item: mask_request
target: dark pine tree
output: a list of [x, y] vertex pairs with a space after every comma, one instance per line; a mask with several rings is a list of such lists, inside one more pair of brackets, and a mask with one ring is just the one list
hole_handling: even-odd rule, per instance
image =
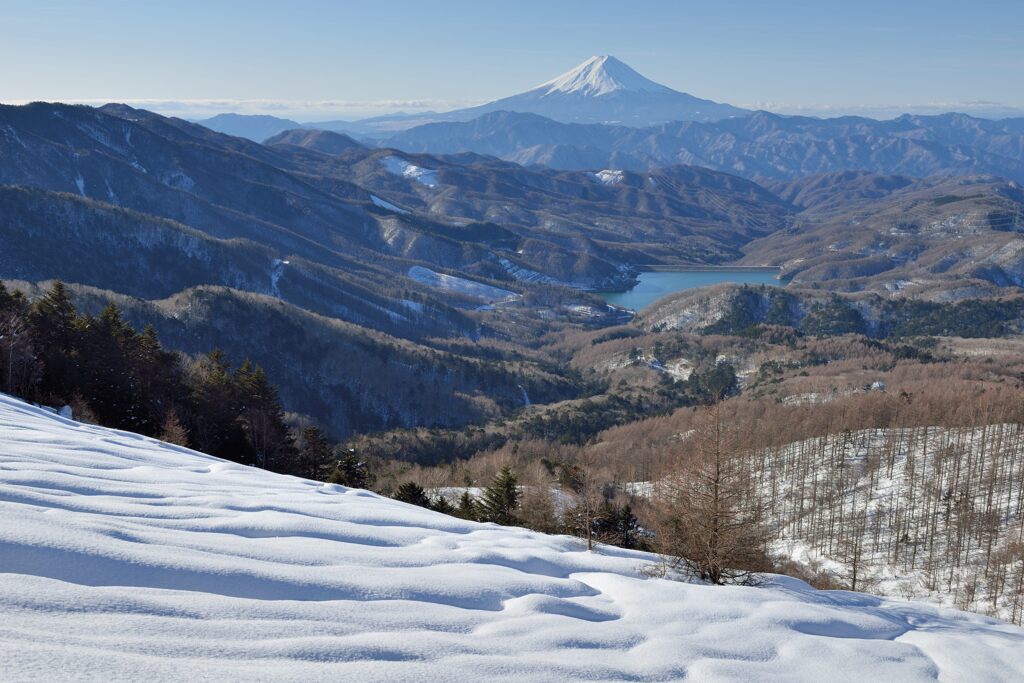
[[33, 335], [44, 370], [38, 388], [39, 398], [45, 402], [56, 404], [70, 402], [78, 383], [77, 360], [78, 356], [77, 343], [79, 328], [77, 324], [79, 316], [62, 281], [56, 281], [45, 295], [35, 302], [30, 318]]
[[291, 434], [284, 420], [284, 414], [276, 389], [268, 380], [262, 368], [246, 360], [233, 377], [240, 403], [240, 420], [255, 455], [255, 464], [260, 467], [285, 473], [294, 466], [295, 449]]
[[251, 464], [255, 464], [255, 455], [237, 418], [241, 410], [240, 403], [230, 364], [222, 350], [215, 349], [207, 356], [199, 360], [189, 377], [191, 392], [191, 407], [185, 421], [194, 447], [204, 452], [233, 461]]
[[375, 478], [366, 462], [358, 458], [354, 450], [350, 449], [342, 452], [342, 457], [337, 460], [335, 467], [330, 474], [328, 480], [329, 482], [352, 488], [369, 489], [373, 484]]
[[431, 502], [421, 485], [414, 482], [405, 482], [398, 488], [393, 497], [396, 500], [426, 508], [432, 508]]
[[604, 543], [630, 549], [637, 548], [640, 542], [640, 530], [639, 523], [628, 504], [619, 506], [605, 499], [600, 506], [592, 523], [594, 537]]
[[134, 336], [134, 342], [128, 351], [131, 369], [138, 393], [146, 402], [141, 408], [140, 418], [143, 422], [140, 430], [147, 434], [156, 434], [162, 431], [166, 420], [171, 416], [178, 420], [178, 406], [184, 405], [188, 397], [188, 391], [184, 381], [180, 356], [163, 349], [152, 326], [147, 326], [142, 334]]
[[516, 525], [518, 520], [515, 514], [519, 504], [518, 482], [508, 466], [505, 466], [486, 489], [483, 494], [480, 507], [482, 520], [505, 525]]
[[456, 508], [454, 512], [455, 516], [469, 520], [478, 520], [479, 516], [479, 506], [476, 500], [470, 495], [468, 491], [463, 491]]
[[299, 438], [298, 454], [294, 473], [299, 476], [315, 479], [321, 476], [321, 472], [332, 463], [333, 455], [331, 444], [325, 434], [315, 426], [310, 425], [303, 429]]
[[144, 432], [148, 424], [147, 398], [143, 392], [143, 388], [134, 375], [131, 360], [132, 353], [138, 342], [138, 335], [122, 318], [116, 306], [110, 302], [98, 316], [77, 319], [75, 328], [79, 331], [78, 352], [79, 387], [81, 395], [101, 424], [131, 431]]
[[38, 355], [37, 346], [29, 319], [31, 309], [25, 297], [19, 292], [10, 293], [0, 282], [0, 389], [10, 394], [25, 395], [33, 394], [36, 386], [40, 380], [43, 367]]
[[431, 504], [431, 508], [436, 511], [445, 514], [452, 515], [455, 513], [455, 509], [448, 500], [443, 496], [441, 496]]

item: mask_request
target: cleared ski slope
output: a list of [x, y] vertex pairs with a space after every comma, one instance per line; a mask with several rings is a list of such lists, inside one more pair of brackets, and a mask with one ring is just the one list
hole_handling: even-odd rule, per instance
[[932, 606], [841, 592], [819, 592], [782, 577], [761, 588], [711, 587], [642, 577], [640, 569], [650, 556], [612, 549], [590, 554], [574, 539], [457, 520], [360, 491], [262, 472], [139, 436], [69, 421], [5, 396], [0, 400], [0, 681], [45, 680], [545, 680], [888, 680], [1010, 681], [1024, 678], [1024, 630], [985, 618]]

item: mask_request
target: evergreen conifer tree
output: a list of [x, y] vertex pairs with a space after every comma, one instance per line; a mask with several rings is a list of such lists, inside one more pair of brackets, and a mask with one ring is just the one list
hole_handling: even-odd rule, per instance
[[447, 499], [446, 497], [441, 496], [431, 504], [431, 508], [435, 511], [450, 515], [454, 514], [455, 509]]
[[332, 457], [332, 450], [331, 445], [325, 434], [315, 426], [310, 425], [303, 429], [300, 436], [297, 464], [296, 465], [296, 475], [314, 479], [320, 476], [322, 469], [330, 464]]
[[368, 489], [373, 485], [374, 477], [365, 461], [360, 460], [352, 449], [345, 451], [328, 478], [329, 482], [352, 488]]
[[123, 319], [115, 304], [109, 302], [98, 316], [77, 319], [75, 327], [79, 337], [77, 344], [77, 365], [79, 384], [82, 396], [94, 412], [100, 424], [138, 432], [144, 431], [146, 397], [142, 395], [140, 384], [133, 375], [131, 357], [138, 335]]
[[284, 414], [276, 390], [270, 383], [261, 367], [246, 360], [236, 372], [234, 378], [241, 409], [240, 418], [247, 437], [254, 453], [256, 466], [277, 471], [286, 471], [294, 459], [294, 444], [284, 420]]
[[50, 290], [34, 304], [30, 319], [33, 335], [43, 367], [43, 373], [38, 389], [43, 400], [55, 403], [70, 401], [76, 390], [76, 324], [79, 316], [62, 281], [55, 281]]
[[215, 349], [197, 362], [189, 374], [192, 408], [188, 421], [190, 434], [195, 447], [204, 452], [235, 461], [252, 464], [255, 458], [245, 433], [237, 420], [241, 407], [230, 364], [222, 350]]
[[33, 391], [40, 378], [42, 367], [38, 357], [36, 346], [29, 320], [29, 304], [20, 292], [10, 294], [0, 282], [0, 388], [8, 393], [24, 395]]
[[396, 500], [426, 508], [431, 508], [431, 503], [422, 486], [414, 482], [404, 482], [397, 490], [393, 498]]
[[481, 502], [481, 516], [483, 520], [505, 525], [514, 525], [518, 521], [515, 513], [518, 507], [519, 501], [518, 482], [508, 466], [504, 466], [494, 480], [491, 485], [486, 488], [483, 494]]
[[476, 500], [470, 495], [468, 491], [464, 491], [461, 495], [454, 513], [458, 517], [469, 520], [477, 520], [479, 515], [479, 507]]

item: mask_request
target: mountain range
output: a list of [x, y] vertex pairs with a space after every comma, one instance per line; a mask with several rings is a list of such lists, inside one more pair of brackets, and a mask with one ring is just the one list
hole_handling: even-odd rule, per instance
[[[172, 348], [192, 354], [222, 345], [236, 361], [249, 357], [266, 367], [288, 409], [311, 416], [338, 436], [393, 427], [454, 426], [500, 417], [529, 404], [579, 397], [589, 384], [538, 356], [529, 340], [572, 326], [606, 326], [629, 318], [590, 292], [631, 286], [638, 270], [652, 266], [733, 263], [782, 267], [785, 279], [803, 287], [952, 299], [995, 296], [1024, 282], [1020, 186], [995, 176], [960, 178], [840, 172], [796, 180], [753, 180], [705, 167], [679, 164], [633, 171], [600, 164], [569, 171], [473, 153], [431, 154], [370, 146], [334, 131], [288, 130], [261, 144], [120, 104], [99, 108], [37, 103], [0, 109], [0, 237], [0, 277], [33, 294], [55, 277], [72, 283], [79, 304], [91, 311], [114, 299], [136, 325], [152, 324]], [[933, 122], [888, 122], [895, 129], [957, 131], [992, 151], [987, 155], [946, 157], [918, 134], [907, 134], [916, 162], [912, 169], [925, 175], [947, 158], [968, 172], [1013, 157], [1013, 122], [983, 122], [952, 116]], [[641, 134], [650, 129], [559, 123], [531, 114], [493, 113], [475, 122], [504, 118], [566, 128], [565, 145], [583, 144], [568, 134], [612, 130]], [[773, 141], [772, 128], [790, 120], [757, 114], [714, 124], [665, 124], [732, 127]]]
[[677, 164], [697, 165], [758, 180], [792, 179], [808, 175], [861, 169], [883, 174], [915, 175], [988, 173], [1024, 182], [1024, 119], [984, 120], [957, 113], [932, 116], [904, 116], [887, 122], [855, 117], [828, 119], [782, 116], [766, 112], [715, 122], [678, 121], [645, 128], [596, 124], [565, 124], [531, 114], [498, 111], [467, 122], [432, 123], [391, 136], [385, 144], [412, 152], [454, 153], [469, 152], [492, 155], [526, 165], [539, 164], [560, 169], [610, 168], [640, 171]]
[[114, 299], [135, 324], [152, 324], [172, 348], [194, 354], [221, 345], [238, 361], [248, 356], [266, 368], [288, 408], [314, 417], [338, 435], [390, 426], [451, 425], [497, 416], [530, 400], [541, 402], [574, 396], [581, 386], [533, 360], [528, 353], [489, 350], [489, 346], [540, 334], [556, 320], [598, 324], [616, 317], [583, 288], [622, 287], [632, 281], [635, 264], [663, 261], [718, 261], [739, 258], [741, 245], [785, 225], [789, 207], [762, 188], [746, 180], [701, 169], [670, 169], [649, 177], [531, 169], [472, 155], [447, 158], [367, 148], [333, 133], [284, 137], [275, 144], [261, 145], [183, 121], [120, 105], [101, 108], [38, 103], [0, 109], [0, 236], [0, 277], [30, 292], [56, 277], [71, 283], [87, 311]]
[[882, 121], [862, 117], [816, 118], [778, 115], [762, 111], [754, 112], [694, 97], [651, 81], [612, 56], [591, 57], [577, 67], [526, 92], [473, 107], [438, 113], [384, 115], [358, 121], [328, 121], [303, 124], [267, 116], [222, 115], [199, 122], [212, 129], [259, 142], [295, 129], [335, 131], [367, 144], [427, 154], [477, 153], [519, 163], [565, 170], [613, 169], [639, 171], [682, 164], [701, 166], [761, 181], [795, 179], [803, 176], [865, 170], [878, 174], [911, 176], [989, 174], [1024, 182], [1024, 119], [989, 120], [956, 113], [929, 116], [909, 115]]
[[[643, 127], [680, 120], [710, 121], [748, 115], [749, 111], [677, 91], [646, 78], [614, 56], [593, 56], [576, 67], [525, 92], [472, 107], [443, 112], [405, 113], [378, 116], [354, 121], [327, 121], [302, 124], [306, 128], [334, 130], [376, 140], [387, 138], [397, 132], [429, 123], [470, 120], [490, 112], [509, 111], [537, 114], [556, 121], [570, 123], [605, 123]], [[301, 127], [292, 121], [264, 115], [254, 116], [224, 114], [196, 122], [217, 131], [261, 141], [286, 129]]]

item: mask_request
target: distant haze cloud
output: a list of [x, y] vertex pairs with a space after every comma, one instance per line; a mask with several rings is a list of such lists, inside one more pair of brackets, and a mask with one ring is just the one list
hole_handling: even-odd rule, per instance
[[[347, 101], [343, 100], [305, 101], [260, 99], [199, 99], [177, 100], [149, 98], [90, 98], [92, 99], [60, 100], [67, 103], [95, 106], [116, 102], [166, 115], [192, 119], [207, 118], [221, 113], [262, 114], [294, 119], [303, 122], [366, 117], [403, 111], [412, 113], [428, 111], [445, 111], [480, 104], [479, 100], [414, 100]], [[28, 101], [8, 101], [7, 104], [24, 104]]]
[[[419, 113], [430, 111], [441, 112], [483, 104], [482, 100], [443, 100], [423, 99], [359, 101], [337, 100], [209, 99], [176, 100], [152, 98], [93, 98], [89, 99], [61, 100], [68, 103], [95, 106], [116, 102], [166, 115], [190, 119], [204, 119], [221, 113], [262, 114], [292, 119], [301, 122], [312, 122], [336, 119], [357, 119], [400, 112]], [[1001, 118], [1024, 117], [1024, 106], [1007, 105], [994, 101], [976, 100], [906, 104], [837, 105], [827, 104], [806, 104], [779, 102], [756, 102], [737, 105], [747, 109], [768, 111], [779, 114], [820, 117], [859, 116], [877, 119], [890, 119], [905, 114], [931, 115], [952, 112], [959, 112], [983, 118]], [[8, 100], [6, 104], [26, 104], [27, 100]]]
[[952, 112], [964, 113], [982, 118], [1007, 118], [1024, 116], [1024, 107], [1003, 104], [998, 102], [976, 100], [906, 104], [836, 105], [826, 104], [795, 104], [775, 102], [759, 102], [741, 105], [747, 109], [763, 110], [781, 114], [823, 117], [832, 117], [852, 115], [878, 119], [890, 119], [905, 114], [915, 114], [930, 115]]

